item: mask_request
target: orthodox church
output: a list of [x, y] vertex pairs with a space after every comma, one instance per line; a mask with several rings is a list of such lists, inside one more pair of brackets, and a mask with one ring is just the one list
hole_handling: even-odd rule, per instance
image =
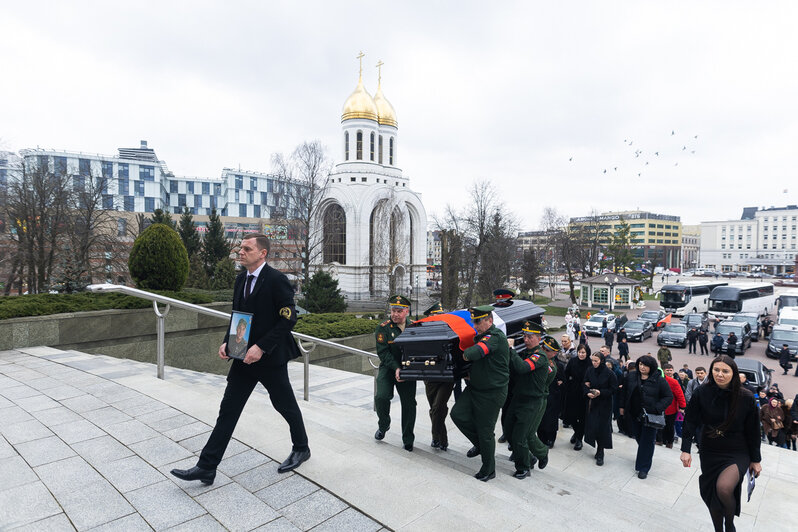
[[338, 279], [341, 290], [351, 300], [362, 300], [382, 298], [394, 293], [409, 294], [411, 288], [419, 293], [426, 290], [426, 242], [427, 216], [419, 193], [412, 191], [399, 165], [398, 121], [394, 108], [384, 95], [381, 85], [381, 62], [377, 63], [378, 75], [377, 89], [372, 97], [362, 82], [362, 52], [358, 57], [361, 63], [357, 85], [344, 104], [341, 117], [341, 159], [331, 172], [319, 210], [319, 215], [311, 232], [318, 239], [316, 248], [321, 250], [315, 265]]

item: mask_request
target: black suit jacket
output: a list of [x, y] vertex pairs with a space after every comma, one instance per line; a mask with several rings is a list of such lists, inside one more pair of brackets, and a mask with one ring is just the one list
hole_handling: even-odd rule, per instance
[[[247, 276], [246, 270], [239, 274], [234, 285], [233, 309], [254, 314], [249, 339], [248, 348], [256, 344], [264, 351], [263, 357], [257, 362], [248, 366], [239, 360], [234, 360], [233, 364], [241, 364], [255, 371], [284, 364], [301, 354], [291, 334], [293, 327], [297, 320], [294, 298], [294, 291], [285, 275], [265, 263], [249, 296], [244, 302], [243, 292]], [[229, 332], [225, 334], [224, 343], [228, 342]]]

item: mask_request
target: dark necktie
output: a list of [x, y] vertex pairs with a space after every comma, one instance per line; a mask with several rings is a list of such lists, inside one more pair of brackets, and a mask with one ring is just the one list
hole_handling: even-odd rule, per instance
[[249, 274], [251, 275], [248, 275], [245, 287], [244, 294], [244, 301], [246, 301], [250, 294], [251, 289], [253, 280], [256, 276]]

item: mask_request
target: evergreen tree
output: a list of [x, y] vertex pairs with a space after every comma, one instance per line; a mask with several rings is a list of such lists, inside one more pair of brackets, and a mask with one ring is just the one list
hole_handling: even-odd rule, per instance
[[190, 260], [188, 279], [187, 278], [186, 286], [201, 289], [210, 289], [210, 281], [208, 275], [201, 257], [200, 258], [200, 253], [196, 253]]
[[200, 250], [202, 243], [193, 220], [193, 216], [188, 208], [185, 206], [179, 222], [178, 232], [186, 248], [190, 261], [194, 256]]
[[168, 226], [173, 229], [175, 229], [176, 225], [174, 221], [172, 220], [171, 215], [168, 211], [164, 211], [161, 209], [155, 209], [152, 216], [150, 220], [151, 224], [155, 224], [159, 223], [164, 224]]
[[534, 295], [541, 273], [541, 268], [534, 249], [524, 250], [522, 268], [522, 276], [521, 289], [524, 291], [532, 290]]
[[307, 310], [314, 313], [343, 312], [346, 310], [346, 303], [343, 296], [340, 292], [337, 280], [332, 278], [330, 274], [324, 271], [317, 271], [304, 286], [305, 294], [305, 298], [298, 303]]
[[189, 262], [186, 250], [176, 231], [167, 225], [156, 223], [147, 228], [135, 241], [128, 260], [129, 272], [137, 287], [143, 289], [170, 290], [178, 291], [182, 289], [187, 277], [189, 269]]
[[228, 258], [224, 258], [217, 262], [214, 268], [210, 285], [213, 290], [221, 290], [233, 288], [236, 277], [236, 273], [233, 261]]
[[210, 277], [213, 277], [215, 267], [220, 260], [229, 258], [231, 248], [230, 244], [225, 237], [224, 228], [217, 211], [213, 209], [210, 215], [207, 230], [202, 245], [202, 256], [206, 271]]

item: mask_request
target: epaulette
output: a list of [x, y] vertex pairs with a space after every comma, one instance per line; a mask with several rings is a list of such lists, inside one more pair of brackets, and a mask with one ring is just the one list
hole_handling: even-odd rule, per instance
[[391, 321], [390, 319], [380, 324], [380, 326], [384, 326], [388, 325]]

